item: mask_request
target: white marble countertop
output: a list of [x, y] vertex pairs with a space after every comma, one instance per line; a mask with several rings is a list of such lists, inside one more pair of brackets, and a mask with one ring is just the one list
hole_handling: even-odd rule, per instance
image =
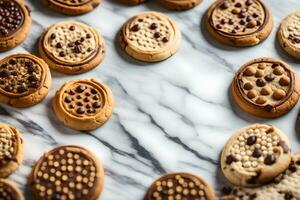
[[[231, 98], [229, 94], [229, 85], [236, 70], [244, 63], [250, 59], [264, 56], [279, 58], [289, 63], [300, 73], [300, 62], [288, 57], [279, 47], [275, 37], [279, 23], [289, 13], [300, 9], [300, 1], [290, 0], [263, 0], [273, 12], [275, 24], [272, 34], [266, 41], [257, 46], [249, 48], [233, 48], [218, 44], [209, 37], [203, 25], [202, 18], [206, 10], [214, 0], [206, 0], [200, 5], [194, 9], [182, 12], [171, 12], [161, 7], [153, 1], [137, 6], [131, 7], [119, 4], [117, 0], [106, 0], [97, 8], [89, 14], [75, 17], [64, 16], [51, 11], [37, 0], [25, 0], [32, 10], [33, 23], [31, 32], [25, 43], [11, 51], [0, 54], [0, 58], [13, 53], [27, 52], [37, 54], [36, 43], [44, 28], [56, 22], [66, 20], [76, 20], [87, 23], [100, 31], [106, 40], [107, 48], [107, 55], [103, 63], [95, 69], [87, 73], [73, 76], [60, 74], [52, 71], [53, 83], [51, 91], [47, 97], [42, 103], [27, 109], [16, 109], [4, 105], [0, 106], [1, 121], [12, 124], [20, 130], [25, 141], [25, 160], [22, 166], [9, 178], [17, 183], [25, 192], [28, 199], [32, 199], [29, 194], [26, 183], [26, 179], [35, 161], [46, 151], [57, 145], [72, 144], [85, 146], [94, 152], [101, 160], [105, 168], [105, 187], [100, 199], [107, 200], [135, 200], [142, 199], [148, 186], [160, 175], [167, 172], [184, 171], [194, 173], [204, 178], [212, 185], [218, 194], [225, 182], [219, 170], [218, 161], [220, 152], [227, 139], [238, 129], [251, 123], [262, 122], [276, 125], [286, 133], [292, 142], [292, 150], [297, 151], [300, 146], [299, 130], [296, 126], [296, 121], [299, 105], [286, 115], [278, 119], [268, 120], [253, 117], [240, 110], [231, 103]], [[111, 88], [116, 100], [116, 106], [113, 116], [110, 121], [100, 128], [89, 133], [81, 133], [67, 128], [61, 125], [52, 112], [50, 102], [56, 90], [67, 80], [92, 77], [107, 83]], [[169, 59], [160, 63], [150, 64], [138, 62], [123, 54], [116, 43], [116, 35], [118, 30], [127, 19], [139, 12], [148, 10], [160, 11], [167, 14], [172, 18], [182, 31], [183, 39], [181, 48], [177, 54]]]

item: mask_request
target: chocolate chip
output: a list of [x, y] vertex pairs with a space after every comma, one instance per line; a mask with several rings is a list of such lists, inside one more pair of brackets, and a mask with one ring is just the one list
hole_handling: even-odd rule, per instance
[[169, 42], [167, 41], [169, 40], [165, 37], [161, 40], [165, 43]]
[[5, 63], [1, 65], [1, 68], [7, 68], [7, 64]]
[[274, 127], [270, 127], [266, 132], [267, 133], [271, 133], [275, 131]]
[[81, 93], [87, 88], [83, 85], [80, 85], [76, 87], [76, 92]]
[[12, 59], [10, 61], [9, 59], [9, 64], [14, 65], [17, 63], [16, 60]]
[[84, 108], [80, 107], [75, 111], [79, 114], [84, 114], [85, 111]]
[[283, 174], [280, 174], [274, 178], [273, 181], [276, 185], [277, 184], [280, 183], [284, 176]]
[[91, 34], [87, 33], [89, 34], [86, 34], [86, 38], [89, 39], [91, 38]]
[[155, 32], [154, 35], [155, 38], [158, 38], [162, 35], [158, 32]]
[[93, 99], [94, 100], [98, 100], [99, 99], [98, 96], [94, 96]]
[[274, 154], [268, 154], [264, 160], [264, 164], [268, 165], [272, 165], [276, 162], [276, 158]]
[[298, 165], [300, 165], [300, 160], [297, 160], [296, 163]]
[[246, 22], [244, 20], [240, 20], [240, 22], [238, 22], [242, 25], [245, 25]]
[[291, 172], [296, 172], [297, 170], [297, 168], [295, 164], [293, 163], [291, 163], [288, 168]]
[[154, 30], [158, 27], [156, 23], [152, 23], [149, 28], [152, 30]]
[[94, 102], [92, 106], [94, 107], [92, 108], [100, 108], [101, 106], [102, 105], [98, 102]]
[[256, 80], [256, 84], [258, 87], [262, 87], [266, 85], [266, 82], [262, 79], [260, 78]]
[[246, 3], [247, 6], [249, 6], [253, 4], [253, 0], [247, 0]]
[[59, 52], [59, 56], [61, 57], [65, 57], [65, 55], [64, 51], [60, 51], [62, 52]]
[[247, 140], [246, 144], [250, 146], [256, 143], [257, 137], [253, 135], [252, 135], [248, 137]]
[[75, 30], [75, 26], [73, 25], [69, 27], [70, 32], [71, 31], [74, 31]]
[[62, 48], [62, 43], [58, 42], [56, 45], [56, 48]]
[[92, 110], [90, 109], [87, 110], [88, 113], [92, 113]]
[[75, 45], [81, 45], [81, 44], [80, 40], [76, 40], [75, 43]]
[[84, 98], [84, 102], [89, 102], [89, 98], [85, 97], [87, 98]]
[[54, 33], [53, 32], [50, 36], [50, 37], [52, 40], [56, 38], [56, 34]]
[[233, 6], [240, 8], [242, 5], [241, 3], [237, 3]]
[[284, 197], [285, 200], [290, 200], [294, 198], [294, 196], [292, 192], [288, 191], [289, 192], [285, 192]]
[[255, 18], [259, 17], [258, 16], [258, 14], [257, 13], [253, 13], [252, 17], [253, 16]]
[[7, 70], [1, 70], [0, 73], [0, 78], [6, 78], [10, 76], [10, 72]]
[[75, 46], [73, 50], [74, 52], [78, 54], [78, 53], [82, 53], [80, 52], [82, 51], [80, 46]]
[[285, 141], [281, 140], [280, 140], [277, 145], [281, 147], [282, 148], [284, 153], [288, 153], [290, 150], [288, 146]]
[[222, 189], [222, 193], [226, 195], [229, 195], [232, 191], [232, 187], [228, 186], [224, 186]]
[[259, 148], [255, 148], [252, 154], [252, 157], [257, 158], [261, 157], [262, 153], [262, 152]]
[[230, 165], [232, 163], [237, 161], [237, 159], [232, 155], [228, 155], [226, 158], [225, 163], [226, 161], [226, 164]]
[[229, 25], [233, 25], [234, 23], [232, 19], [229, 19], [228, 23]]
[[70, 109], [74, 109], [75, 108], [74, 105], [71, 104], [69, 107]]
[[224, 10], [228, 8], [229, 8], [230, 4], [227, 2], [223, 2], [220, 6], [220, 8]]
[[23, 86], [19, 86], [17, 89], [18, 94], [19, 93], [23, 93], [27, 91], [27, 89]]
[[140, 30], [140, 26], [137, 24], [135, 24], [135, 25], [131, 27], [131, 31], [136, 32]]
[[84, 105], [80, 102], [77, 102], [76, 105], [78, 106], [82, 106]]
[[223, 17], [223, 20], [222, 18], [220, 22], [222, 25], [226, 24], [227, 20], [226, 21]]
[[92, 94], [97, 94], [98, 93], [96, 89], [92, 88], [91, 91]]
[[81, 96], [79, 95], [76, 96], [77, 99], [81, 99]]
[[269, 82], [273, 81], [275, 79], [275, 75], [272, 73], [269, 74], [265, 76], [265, 80]]
[[90, 104], [87, 104], [86, 107], [87, 109], [91, 108]]
[[257, 182], [257, 180], [261, 173], [260, 171], [255, 172], [258, 173], [256, 175], [251, 177], [251, 178], [246, 181], [248, 184], [256, 184]]
[[81, 43], [85, 41], [86, 40], [82, 37], [81, 36], [80, 41]]
[[93, 50], [91, 47], [88, 47], [87, 51], [90, 52]]
[[246, 13], [244, 12], [239, 12], [241, 13], [237, 16], [240, 18], [245, 18], [246, 17]]
[[70, 95], [74, 95], [76, 93], [74, 91], [70, 90], [69, 93]]
[[67, 97], [69, 96], [65, 97], [64, 101], [67, 103], [71, 103], [72, 101], [71, 97]]
[[13, 91], [13, 87], [9, 85], [5, 86], [4, 90], [8, 92], [9, 92]]
[[87, 92], [86, 91], [85, 96], [90, 96], [90, 94], [91, 93]]

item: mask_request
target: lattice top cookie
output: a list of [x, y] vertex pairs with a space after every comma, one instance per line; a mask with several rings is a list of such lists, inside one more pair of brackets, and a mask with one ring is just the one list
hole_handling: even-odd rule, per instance
[[103, 180], [98, 180], [103, 178], [103, 171], [98, 162], [89, 151], [81, 147], [75, 146], [62, 146], [54, 149], [47, 153], [45, 153], [35, 166], [32, 173], [31, 182], [32, 188], [38, 197], [45, 200], [60, 199], [60, 200], [67, 199], [71, 200], [76, 199], [86, 200], [95, 199], [94, 192], [100, 188]]
[[24, 198], [20, 192], [11, 182], [4, 179], [0, 179], [0, 199], [3, 200], [24, 200]]
[[43, 38], [43, 47], [47, 55], [56, 61], [68, 65], [78, 65], [89, 61], [97, 55], [99, 51], [104, 51], [103, 45], [99, 45], [99, 36], [97, 32], [92, 28], [84, 24], [77, 22], [61, 22], [50, 27], [45, 34]]
[[0, 168], [4, 167], [9, 163], [12, 161], [16, 160], [16, 157], [19, 151], [19, 137], [17, 133], [13, 131], [7, 126], [0, 124]]
[[49, 0], [53, 2], [58, 2], [62, 4], [64, 4], [70, 6], [80, 6], [88, 3], [92, 1], [93, 0]]
[[252, 34], [258, 30], [264, 25], [267, 14], [263, 4], [257, 0], [223, 0], [218, 3], [212, 13], [211, 17], [210, 22], [214, 28], [220, 32], [227, 34], [239, 36], [243, 35]]

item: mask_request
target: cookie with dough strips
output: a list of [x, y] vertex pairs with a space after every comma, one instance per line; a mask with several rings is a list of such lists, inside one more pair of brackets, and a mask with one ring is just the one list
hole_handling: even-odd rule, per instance
[[0, 102], [16, 107], [27, 107], [32, 106], [38, 103], [44, 99], [47, 95], [51, 86], [51, 75], [48, 66], [42, 59], [30, 54], [14, 54], [0, 60]]
[[206, 14], [205, 20], [208, 31], [213, 38], [222, 43], [233, 46], [251, 46], [256, 45], [260, 43], [266, 39], [270, 35], [273, 25], [273, 18], [271, 13], [261, 0], [217, 0], [211, 5]]
[[289, 15], [282, 21], [278, 30], [277, 37], [280, 44], [283, 49], [289, 54], [294, 57], [298, 59], [300, 59], [300, 22], [299, 24], [300, 16], [300, 12], [295, 12]]
[[45, 153], [37, 162], [33, 168], [29, 178], [29, 185], [36, 198], [42, 200], [62, 199], [77, 200], [77, 199], [84, 200], [97, 200], [103, 190], [104, 176], [104, 171], [100, 162], [92, 152], [80, 146], [59, 146]]
[[68, 74], [76, 74], [85, 72], [94, 68], [102, 62], [105, 56], [105, 45], [104, 40], [100, 34], [93, 28], [80, 22], [70, 21], [57, 23], [51, 26], [44, 32], [39, 41], [39, 51], [42, 58], [48, 63], [49, 67], [60, 72]]
[[30, 31], [32, 21], [29, 8], [25, 5], [23, 0], [0, 0], [1, 20], [0, 21], [0, 52], [8, 50], [13, 48], [17, 46], [23, 42], [26, 38]]
[[288, 168], [291, 159], [290, 144], [287, 137], [278, 129], [272, 125], [260, 124], [254, 124], [240, 130], [229, 139], [223, 149], [221, 156], [221, 168], [224, 175], [233, 185], [247, 187], [252, 187], [261, 185], [270, 181]]
[[167, 16], [161, 13], [155, 12], [143, 12], [131, 18], [124, 24], [119, 33], [119, 42], [122, 50], [123, 50], [130, 56], [138, 60], [148, 62], [155, 62], [164, 60], [168, 58], [176, 53], [180, 45], [181, 38], [181, 34], [179, 30], [175, 25], [171, 19]]
[[88, 130], [92, 130], [97, 128], [103, 124], [111, 117], [114, 105], [114, 99], [111, 91], [104, 83], [100, 83], [93, 79], [82, 79], [65, 83], [57, 92], [53, 100], [53, 109], [58, 119], [65, 125], [71, 128], [84, 131]]
[[0, 177], [3, 178], [8, 176], [18, 169], [18, 168], [21, 164], [23, 160], [23, 147], [24, 145], [23, 140], [19, 132], [16, 128], [9, 125], [8, 124], [0, 123]]
[[299, 152], [292, 155], [292, 159], [289, 166], [287, 170], [273, 179], [271, 183], [262, 186], [257, 188], [249, 188], [235, 187], [230, 189], [228, 194], [227, 194], [220, 199], [225, 200], [253, 200], [251, 199], [260, 200], [293, 200], [300, 199], [300, 152]]
[[280, 60], [271, 58], [259, 58], [250, 61], [242, 66], [238, 71], [233, 79], [231, 88], [233, 97], [236, 103], [244, 110], [249, 113], [260, 117], [273, 118], [281, 116], [291, 110], [295, 106], [299, 99], [300, 87], [299, 83], [299, 78], [292, 68], [286, 63]]
[[78, 15], [86, 13], [91, 11], [98, 6], [101, 2], [101, 0], [42, 0], [43, 3], [52, 9], [63, 14], [70, 15]]
[[159, 200], [180, 199], [184, 199], [195, 200], [199, 199], [204, 200], [215, 200], [215, 196], [213, 190], [209, 184], [206, 181], [199, 177], [189, 173], [169, 173], [171, 174], [166, 174], [162, 176], [152, 183], [148, 190], [144, 200]]
[[17, 187], [14, 183], [8, 180], [2, 179], [0, 179], [0, 199], [3, 200], [23, 200], [25, 199], [22, 193]]
[[185, 10], [193, 8], [200, 4], [203, 0], [157, 0], [157, 2], [163, 6], [168, 9], [175, 10]]

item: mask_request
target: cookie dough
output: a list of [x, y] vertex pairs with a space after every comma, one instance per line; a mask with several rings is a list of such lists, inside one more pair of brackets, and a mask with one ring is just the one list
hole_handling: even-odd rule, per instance
[[51, 85], [51, 75], [47, 64], [41, 59], [33, 55], [29, 54], [14, 54], [1, 60], [0, 61], [0, 103], [4, 103], [16, 107], [26, 107], [34, 105], [38, 103], [44, 99], [48, 93]]
[[104, 84], [100, 83], [93, 79], [89, 80], [85, 79], [80, 79], [82, 80], [77, 80], [66, 83], [57, 91], [55, 96], [53, 100], [53, 109], [56, 115], [61, 122], [65, 125], [71, 128], [78, 130], [92, 130], [97, 128], [103, 124], [111, 117], [114, 105], [114, 99], [111, 90]]
[[119, 36], [119, 40], [122, 51], [123, 50], [130, 56], [138, 60], [148, 62], [155, 62], [164, 60], [176, 53], [180, 45], [181, 37], [181, 33], [170, 18], [162, 13], [154, 12], [143, 12], [131, 18], [125, 23], [120, 31]]
[[8, 50], [13, 48], [17, 46], [23, 42], [27, 36], [30, 30], [32, 20], [30, 15], [30, 11], [26, 5], [24, 4], [23, 0], [0, 0], [0, 52]]
[[192, 174], [186, 173], [173, 173], [167, 174], [162, 176], [158, 179], [150, 186], [144, 199], [145, 200], [160, 200], [179, 199], [200, 200], [215, 200], [215, 196], [213, 191], [210, 185], [209, 185], [201, 178]]
[[252, 187], [261, 185], [270, 181], [288, 168], [291, 159], [290, 144], [287, 137], [279, 130], [274, 126], [262, 124], [254, 124], [240, 130], [231, 137], [226, 144], [222, 152], [221, 159], [221, 168], [225, 177], [234, 185], [248, 187]]
[[18, 130], [15, 128], [11, 126], [6, 124], [0, 123], [0, 177], [3, 178], [8, 176], [16, 170], [21, 164], [23, 160], [23, 140]]
[[47, 6], [56, 11], [67, 15], [78, 15], [86, 13], [91, 11], [98, 6], [101, 2], [101, 0], [42, 0]]
[[75, 146], [61, 146], [51, 150], [43, 155], [35, 165], [29, 177], [29, 184], [36, 198], [40, 200], [65, 199], [72, 200], [97, 200], [103, 189], [104, 177], [104, 171], [102, 166], [93, 153], [83, 147]]
[[157, 0], [161, 5], [169, 9], [174, 10], [185, 10], [193, 8], [200, 4], [203, 0]]
[[104, 60], [105, 54], [105, 47], [104, 40], [100, 34], [94, 29], [82, 23], [70, 21], [66, 22], [61, 22], [53, 25], [48, 28], [41, 37], [39, 43], [39, 51], [43, 59], [48, 63], [49, 67], [60, 72], [68, 74], [76, 74], [80, 73], [85, 72], [94, 68]]
[[269, 58], [259, 58], [251, 61], [242, 66], [236, 74], [233, 80], [231, 89], [235, 101], [245, 111], [260, 117], [273, 118], [278, 117], [286, 113], [295, 106], [299, 98], [300, 87], [299, 84], [299, 78], [288, 64], [280, 60]]
[[206, 22], [208, 31], [212, 37], [221, 42], [228, 45], [237, 46], [252, 46], [257, 44], [261, 42], [267, 38], [271, 32], [273, 25], [273, 19], [270, 11], [261, 1], [257, 0], [216, 0], [211, 6], [208, 10], [206, 14]]
[[0, 179], [0, 199], [3, 200], [24, 200], [24, 197], [20, 190], [15, 186], [15, 184], [8, 180], [2, 179]]

